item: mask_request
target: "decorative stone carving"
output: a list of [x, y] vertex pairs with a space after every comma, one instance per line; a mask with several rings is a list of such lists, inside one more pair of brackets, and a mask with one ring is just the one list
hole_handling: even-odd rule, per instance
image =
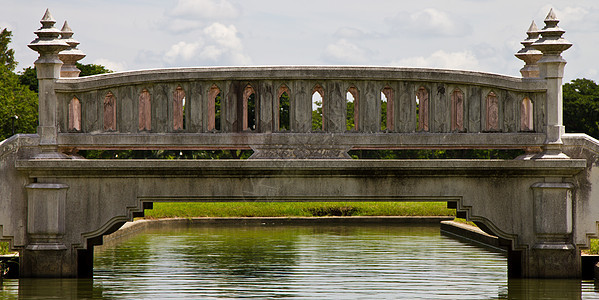
[[463, 92], [459, 89], [455, 89], [451, 95], [451, 131], [463, 131], [464, 127], [464, 96]]
[[69, 107], [68, 108], [69, 112], [68, 119], [68, 130], [71, 131], [81, 131], [81, 104], [79, 100], [75, 97], [73, 97], [69, 103]]
[[499, 131], [499, 105], [497, 96], [494, 92], [490, 92], [486, 99], [486, 131]]
[[141, 131], [151, 131], [151, 119], [152, 114], [151, 105], [151, 96], [148, 90], [144, 89], [140, 94], [139, 99], [139, 106], [138, 119], [139, 123], [138, 130]]
[[538, 38], [540, 33], [534, 21], [533, 20], [527, 32], [528, 37], [523, 41], [521, 43], [524, 47], [515, 54], [516, 57], [524, 61], [525, 65], [520, 71], [524, 78], [535, 78], [539, 77], [539, 69], [537, 63], [541, 58], [543, 54], [541, 51], [534, 49], [531, 45], [536, 42]]
[[61, 68], [60, 75], [62, 77], [79, 77], [80, 71], [76, 66], [76, 62], [84, 58], [86, 55], [80, 50], [77, 47], [80, 43], [76, 40], [72, 38], [73, 33], [66, 20], [61, 30], [61, 40], [64, 40], [69, 46], [69, 48], [60, 52], [59, 57], [63, 64]]
[[177, 86], [173, 94], [173, 130], [179, 131], [184, 129], [184, 110], [185, 92], [181, 86]]
[[116, 131], [116, 97], [110, 92], [104, 97], [103, 105], [104, 109], [103, 118], [103, 125], [104, 131]]
[[561, 138], [565, 131], [563, 124], [563, 106], [562, 81], [566, 62], [560, 54], [569, 48], [573, 45], [561, 36], [566, 32], [557, 26], [559, 22], [552, 8], [545, 20], [545, 27], [540, 31], [541, 37], [531, 45], [536, 49], [542, 52], [543, 56], [538, 62], [540, 70], [540, 77], [547, 81], [546, 114], [546, 139], [543, 154], [538, 158], [559, 159], [564, 159], [569, 158], [562, 151], [561, 147], [563, 144]]

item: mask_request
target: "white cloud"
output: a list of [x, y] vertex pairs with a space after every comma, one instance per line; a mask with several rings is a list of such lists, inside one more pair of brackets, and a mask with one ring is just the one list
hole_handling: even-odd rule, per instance
[[174, 8], [169, 14], [170, 16], [188, 18], [194, 18], [209, 19], [236, 18], [239, 14], [239, 10], [233, 4], [226, 0], [179, 0]]
[[246, 65], [251, 63], [251, 59], [244, 53], [242, 40], [239, 38], [237, 28], [233, 25], [225, 25], [218, 23], [213, 23], [202, 30], [200, 34], [194, 37], [194, 42], [181, 41], [171, 46], [164, 54], [163, 59], [165, 63], [171, 66], [189, 66], [190, 64], [209, 65]]
[[236, 28], [233, 24], [228, 26], [218, 23], [214, 23], [203, 30], [207, 37], [208, 37], [218, 44], [224, 47], [232, 49], [242, 49], [242, 44], [240, 39], [237, 35], [238, 33]]
[[170, 63], [174, 63], [179, 60], [188, 61], [192, 59], [197, 53], [201, 46], [200, 42], [189, 43], [182, 41], [172, 46], [165, 54], [164, 58], [166, 62]]
[[209, 22], [214, 22], [215, 20], [232, 19], [239, 17], [240, 11], [236, 6], [227, 0], [179, 0], [171, 11], [167, 11], [158, 23], [161, 29], [165, 29], [170, 32], [178, 34], [185, 33], [203, 28]]
[[469, 25], [461, 20], [452, 17], [448, 14], [442, 11], [432, 8], [427, 8], [425, 9], [411, 13], [405, 12], [401, 12], [389, 20], [391, 23], [394, 31], [400, 35], [408, 34], [423, 35], [422, 37], [455, 36], [463, 36], [470, 33], [471, 29]]
[[367, 34], [363, 31], [359, 29], [351, 27], [341, 27], [335, 32], [334, 36], [341, 38], [358, 39], [362, 38], [367, 37]]
[[411, 67], [441, 68], [448, 69], [476, 70], [480, 69], [479, 63], [474, 54], [469, 51], [455, 52], [448, 53], [442, 50], [438, 50], [427, 57], [414, 57], [393, 61], [392, 65]]
[[93, 60], [93, 64], [101, 65], [105, 67], [110, 70], [117, 72], [127, 70], [127, 64], [124, 62], [118, 62], [103, 58]]
[[372, 51], [361, 47], [354, 44], [345, 39], [339, 39], [334, 43], [327, 45], [324, 51], [324, 59], [332, 63], [351, 64], [360, 64], [368, 62], [368, 58], [372, 53]]

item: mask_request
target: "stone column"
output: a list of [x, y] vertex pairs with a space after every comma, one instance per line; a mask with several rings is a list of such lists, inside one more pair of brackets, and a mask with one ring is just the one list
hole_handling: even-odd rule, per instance
[[21, 254], [20, 269], [22, 277], [68, 277], [75, 276], [74, 272], [74, 267], [66, 246], [63, 241], [65, 230], [65, 215], [66, 195], [68, 186], [63, 184], [43, 183], [33, 183], [26, 186], [27, 192], [27, 224], [28, 244]]
[[35, 158], [63, 158], [65, 155], [58, 153], [57, 138], [58, 131], [57, 120], [57, 99], [54, 89], [55, 82], [60, 77], [60, 69], [63, 63], [58, 56], [59, 52], [70, 47], [65, 41], [58, 38], [61, 33], [54, 25], [56, 22], [47, 9], [41, 21], [42, 27], [34, 32], [38, 37], [28, 45], [32, 49], [40, 54], [39, 58], [35, 62], [39, 87], [39, 119], [38, 134], [40, 137], [40, 145], [42, 153]]
[[573, 242], [573, 205], [572, 192], [574, 188], [573, 184], [561, 181], [561, 178], [547, 178], [544, 182], [535, 183], [531, 187], [533, 191], [534, 222], [535, 242], [527, 252], [526, 258], [527, 262], [526, 277], [551, 278], [577, 278], [581, 276], [580, 251]]
[[547, 120], [546, 131], [546, 139], [544, 147], [544, 152], [537, 158], [569, 158], [560, 150], [563, 144], [561, 138], [565, 130], [563, 124], [563, 114], [562, 81], [565, 66], [566, 62], [561, 55], [561, 53], [571, 47], [571, 43], [561, 37], [566, 32], [557, 26], [559, 22], [552, 8], [545, 20], [545, 26], [540, 32], [542, 37], [533, 43], [532, 47], [542, 52], [544, 56], [538, 61], [540, 72], [540, 78], [546, 79], [547, 85], [547, 92], [546, 115]]

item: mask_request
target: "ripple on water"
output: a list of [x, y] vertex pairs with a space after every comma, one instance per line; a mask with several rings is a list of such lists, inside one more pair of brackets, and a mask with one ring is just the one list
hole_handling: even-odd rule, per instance
[[36, 299], [35, 295], [55, 295], [70, 298], [151, 299], [284, 298], [309, 299], [469, 299], [547, 298], [564, 299], [599, 299], [594, 282], [576, 281], [507, 280], [507, 261], [504, 255], [471, 245], [440, 235], [439, 227], [391, 226], [332, 226], [303, 227], [285, 226], [226, 227], [220, 226], [150, 231], [130, 238], [113, 247], [94, 254], [94, 280], [20, 280], [5, 280], [0, 292], [0, 298]]

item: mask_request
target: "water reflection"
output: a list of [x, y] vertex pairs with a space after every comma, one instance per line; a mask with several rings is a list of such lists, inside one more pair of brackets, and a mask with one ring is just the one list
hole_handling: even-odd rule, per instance
[[145, 232], [95, 254], [95, 274], [93, 280], [65, 280], [37, 279], [5, 280], [0, 287], [0, 299], [158, 299], [279, 298], [328, 299], [599, 299], [599, 285], [591, 281], [567, 280], [508, 280], [505, 256], [439, 234], [439, 227], [387, 226], [304, 226], [300, 227], [268, 226], [240, 227], [204, 227], [171, 229]]

